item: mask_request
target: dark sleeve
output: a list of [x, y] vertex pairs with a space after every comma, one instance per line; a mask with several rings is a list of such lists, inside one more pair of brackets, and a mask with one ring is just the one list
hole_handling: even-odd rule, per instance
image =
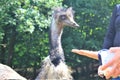
[[114, 40], [115, 34], [115, 22], [117, 11], [117, 7], [116, 5], [113, 11], [112, 15], [108, 28], [107, 32], [104, 39], [103, 45], [103, 49], [110, 49], [108, 48], [113, 47]]

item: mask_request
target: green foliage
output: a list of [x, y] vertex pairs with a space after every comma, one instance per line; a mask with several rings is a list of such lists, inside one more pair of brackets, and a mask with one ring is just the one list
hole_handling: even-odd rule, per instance
[[[29, 71], [28, 68], [29, 68], [35, 71], [40, 68], [41, 62], [48, 54], [49, 50], [49, 45], [48, 32], [51, 19], [52, 10], [56, 7], [61, 6], [72, 6], [75, 11], [75, 20], [80, 26], [81, 27], [75, 29], [71, 28], [65, 28], [64, 31], [62, 38], [62, 43], [65, 54], [67, 64], [73, 68], [76, 72], [75, 79], [77, 80], [81, 76], [85, 75], [86, 76], [91, 74], [89, 72], [93, 71], [93, 67], [92, 70], [87, 66], [97, 61], [95, 61], [91, 59], [71, 53], [71, 49], [75, 48], [80, 49], [96, 50], [100, 50], [102, 47], [102, 45], [104, 37], [107, 27], [108, 26], [112, 11], [115, 5], [120, 2], [119, 0], [67, 0], [1, 0], [0, 3], [0, 52], [1, 50], [0, 57], [0, 61], [13, 67], [14, 68], [23, 68], [25, 73]], [[34, 77], [33, 72], [32, 76], [30, 75], [26, 77], [30, 78], [28, 77]], [[78, 69], [82, 69], [82, 73], [78, 70]]]
[[[27, 70], [27, 68], [38, 69], [40, 68], [41, 61], [48, 55], [49, 44], [48, 35], [48, 30], [50, 23], [52, 11], [53, 8], [60, 6], [62, 6], [62, 0], [1, 0], [0, 3], [0, 44], [1, 44], [8, 45], [5, 47], [1, 45], [0, 45], [1, 49], [0, 50], [1, 51], [0, 56], [1, 56], [0, 59], [2, 63], [12, 66], [14, 68], [24, 68], [25, 73]], [[33, 72], [32, 73], [33, 76], [28, 75], [28, 77], [34, 77]]]
[[[94, 73], [91, 74], [96, 74], [97, 72], [95, 73], [94, 69], [97, 71], [97, 67], [93, 67], [91, 70], [90, 65], [94, 62], [96, 62], [97, 65], [99, 63], [94, 60], [81, 56], [75, 55], [77, 54], [70, 53], [71, 49], [75, 48], [80, 49], [94, 50], [94, 51], [102, 49], [102, 45], [107, 28], [107, 27], [109, 23], [112, 11], [115, 5], [120, 2], [119, 0], [116, 1], [112, 0], [64, 0], [64, 4], [66, 4], [68, 6], [72, 6], [75, 11], [75, 18], [76, 22], [80, 25], [80, 27], [76, 29], [68, 29], [64, 30], [63, 41], [63, 46], [65, 51], [65, 55], [67, 59], [66, 60], [70, 66], [71, 65], [76, 72], [74, 75], [76, 80], [79, 80], [80, 75], [82, 78], [84, 74], [85, 77], [90, 77], [90, 72], [94, 71]], [[82, 69], [81, 72], [77, 73], [78, 69]], [[87, 67], [88, 69], [88, 70], [83, 68]], [[85, 79], [87, 78], [83, 79], [81, 80], [87, 80]], [[74, 63], [69, 63], [69, 62], [73, 62]], [[92, 79], [93, 80], [93, 76]]]

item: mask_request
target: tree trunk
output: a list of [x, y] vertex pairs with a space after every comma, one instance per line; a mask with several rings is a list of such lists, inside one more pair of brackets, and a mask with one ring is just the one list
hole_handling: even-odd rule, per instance
[[12, 61], [14, 52], [14, 48], [16, 39], [16, 27], [13, 27], [11, 33], [11, 35], [8, 48], [8, 57], [7, 64], [10, 66], [12, 66]]

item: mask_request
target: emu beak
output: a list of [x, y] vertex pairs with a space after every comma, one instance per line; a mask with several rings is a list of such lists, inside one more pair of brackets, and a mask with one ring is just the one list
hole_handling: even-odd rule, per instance
[[69, 20], [71, 21], [70, 25], [71, 23], [71, 26], [75, 27], [79, 27], [79, 26], [74, 19]]
[[73, 24], [74, 27], [79, 27], [79, 26], [75, 21]]
[[75, 26], [78, 27], [80, 26], [76, 23]]

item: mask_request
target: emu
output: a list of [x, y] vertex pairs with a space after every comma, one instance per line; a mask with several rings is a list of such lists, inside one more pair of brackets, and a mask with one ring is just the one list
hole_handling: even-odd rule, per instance
[[[67, 9], [61, 8], [56, 8], [54, 11], [54, 12], [52, 16], [52, 20], [50, 28], [50, 34], [49, 32], [50, 36], [50, 49], [48, 57], [45, 58], [42, 63], [44, 64], [41, 67], [41, 69], [38, 75], [35, 80], [73, 80], [72, 76], [71, 75], [71, 71], [66, 64], [65, 61], [64, 53], [62, 47], [61, 42], [61, 38], [63, 31], [64, 26], [69, 26], [76, 27], [80, 26], [74, 21], [73, 16], [73, 11], [71, 7]], [[20, 80], [28, 80], [17, 73], [17, 72], [8, 66], [3, 64], [0, 64], [0, 80], [7, 80], [11, 79]]]
[[55, 9], [53, 14], [52, 17], [52, 21], [50, 27], [49, 39], [50, 43], [50, 49], [48, 57], [45, 58], [42, 63], [43, 63], [43, 64], [40, 70], [39, 74], [36, 79], [37, 80], [47, 80], [45, 79], [52, 80], [73, 80], [72, 76], [71, 75], [71, 71], [66, 64], [65, 61], [64, 53], [62, 47], [61, 42], [61, 38], [63, 31], [64, 26], [78, 27], [79, 25], [74, 21], [73, 14], [74, 10], [73, 12], [72, 7], [71, 7], [67, 9], [61, 8], [57, 8]]

